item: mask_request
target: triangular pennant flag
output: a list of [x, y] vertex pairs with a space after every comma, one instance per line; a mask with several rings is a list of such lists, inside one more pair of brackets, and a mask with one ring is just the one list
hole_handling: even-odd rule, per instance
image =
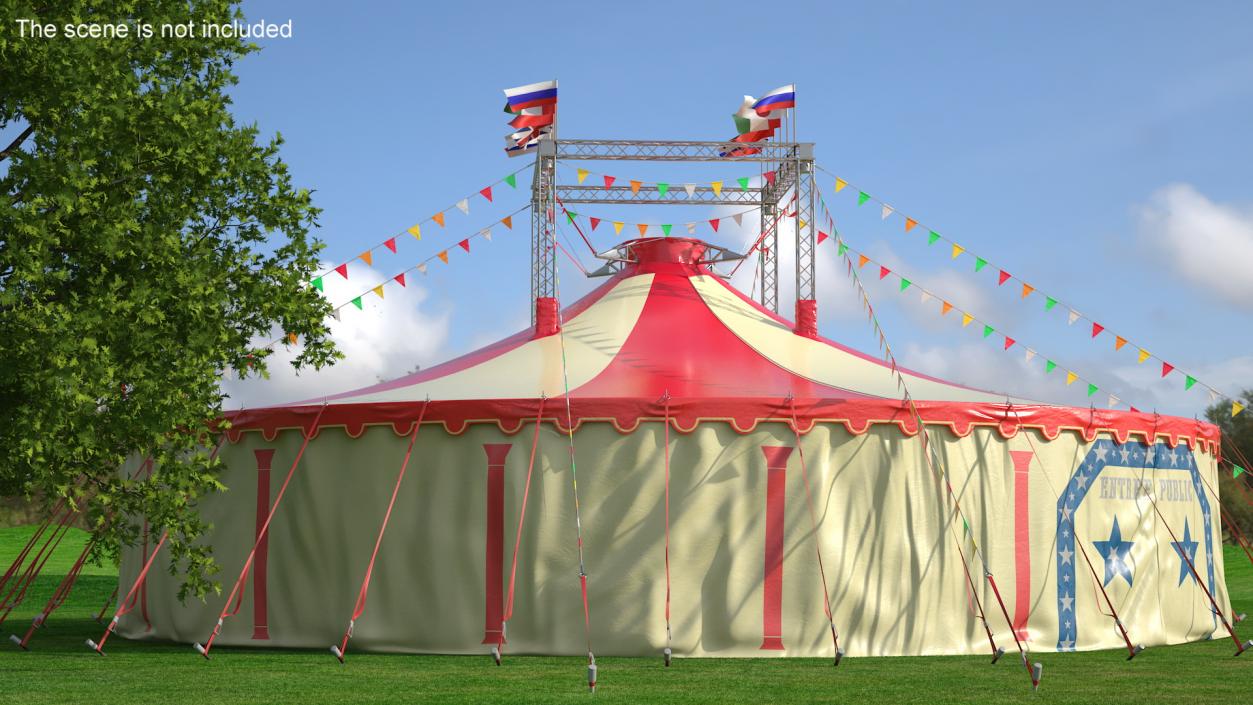
[[1078, 378], [1076, 374], [1070, 371], [1067, 371], [1066, 380], [1066, 385], [1071, 385]]
[[612, 224], [615, 230], [615, 234], [620, 234], [624, 226], [623, 222], [614, 221]]
[[433, 220], [441, 227], [445, 227], [445, 217], [443, 212], [439, 212], [432, 216], [432, 220]]
[[383, 285], [375, 286], [372, 290], [380, 299], [384, 299], [384, 294]]
[[964, 248], [959, 245], [954, 243], [951, 250], [951, 259], [955, 259], [959, 256], [964, 252]]
[[946, 315], [948, 313], [953, 309], [953, 305], [949, 302], [943, 300], [941, 309], [942, 315]]
[[847, 183], [844, 179], [836, 177], [835, 182], [835, 192], [837, 193], [847, 186]]
[[1196, 384], [1196, 380], [1193, 376], [1187, 375], [1185, 381], [1185, 390], [1189, 390]]
[[354, 305], [360, 310], [364, 309], [363, 308], [361, 297], [356, 297], [350, 302]]
[[462, 199], [456, 203], [456, 207], [464, 214], [469, 214], [469, 206], [468, 199]]
[[672, 224], [660, 224], [663, 231], [663, 234], [667, 237], [670, 235]]
[[359, 258], [364, 261], [368, 265], [372, 265], [372, 251], [365, 251], [359, 255]]
[[1056, 363], [1051, 360], [1046, 360], [1046, 365], [1045, 367], [1046, 373], [1050, 373], [1056, 369]]
[[962, 326], [965, 327], [969, 325], [973, 320], [973, 316], [967, 313], [963, 313], [962, 320]]
[[581, 168], [576, 169], [577, 183], [581, 185], [590, 173], [588, 170]]
[[1008, 350], [1015, 344], [1015, 340], [1005, 335], [1004, 346], [1003, 350]]
[[668, 193], [669, 187], [669, 183], [660, 182], [656, 184], [659, 198], [664, 197]]
[[928, 245], [933, 245], [940, 239], [940, 235], [934, 231], [929, 231], [928, 236]]
[[1011, 276], [1007, 271], [1001, 270], [998, 276], [998, 285], [1003, 285]]
[[975, 268], [975, 272], [978, 272], [988, 264], [987, 260], [981, 257], [976, 257]]
[[723, 181], [711, 181], [711, 186], [716, 196], [720, 196], [723, 184]]
[[1080, 314], [1074, 310], [1070, 310], [1068, 316], [1068, 324], [1073, 325], [1077, 321], [1080, 316]]
[[1036, 351], [1030, 348], [1026, 348], [1025, 359], [1027, 362], [1031, 362], [1036, 355]]
[[488, 186], [483, 189], [481, 189], [479, 193], [487, 200], [492, 203], [493, 199], [492, 192], [492, 187]]
[[468, 238], [461, 240], [458, 244], [461, 248], [467, 252], [470, 252], [470, 243]]
[[341, 312], [339, 308], [335, 308], [331, 313], [332, 317], [337, 321], [341, 321], [342, 320], [341, 316]]
[[888, 268], [884, 266], [880, 266], [879, 271], [879, 279], [881, 280], [885, 278], [891, 272]]
[[1118, 405], [1120, 400], [1119, 398], [1113, 395], [1109, 395], [1107, 404], [1110, 408], [1114, 407]]
[[817, 234], [817, 243], [820, 244], [830, 237], [828, 234], [820, 230], [819, 230]]
[[602, 219], [594, 217], [589, 217], [590, 225], [592, 231], [594, 232], [597, 227]]
[[612, 176], [604, 175], [602, 177], [604, 184], [605, 188], [611, 188], [617, 177]]
[[417, 240], [421, 240], [421, 234], [420, 225], [416, 224], [406, 230]]
[[334, 271], [340, 274], [343, 278], [348, 279], [348, 272], [347, 263], [344, 263], [335, 267]]
[[694, 197], [695, 191], [697, 187], [696, 184], [687, 183], [689, 184], [684, 184], [684, 189], [686, 192], [689, 199]]
[[931, 293], [925, 290], [923, 290], [920, 295], [920, 303], [924, 304], [928, 303], [932, 297]]
[[1233, 418], [1241, 413], [1245, 408], [1245, 406], [1239, 402], [1233, 401], [1232, 404], [1232, 414], [1231, 414]]
[[396, 242], [394, 237], [389, 239], [384, 242], [384, 246], [388, 249], [393, 253], [397, 253], [397, 247]]
[[642, 186], [642, 182], [634, 180], [632, 180], [629, 182], [632, 193], [637, 194]]
[[1057, 300], [1050, 296], [1046, 296], [1045, 310], [1049, 311], [1056, 306]]
[[424, 275], [428, 274], [427, 273], [427, 265], [424, 263], [417, 265], [418, 271]]
[[808, 223], [804, 220], [798, 218], [798, 230], [804, 230], [807, 224]]
[[858, 267], [863, 268], [869, 262], [869, 258], [864, 255], [859, 255], [859, 262]]
[[748, 177], [737, 177], [737, 182], [742, 190], [748, 190], [749, 179]]
[[500, 222], [508, 229], [512, 230], [512, 216], [507, 216], [502, 218]]
[[693, 222], [690, 222], [685, 224], [686, 229], [689, 234], [696, 234], [696, 226], [697, 224]]
[[479, 234], [487, 241], [491, 241], [492, 237], [490, 228], [486, 228], [481, 230]]
[[1163, 361], [1161, 369], [1161, 377], [1165, 377], [1169, 375], [1174, 369], [1173, 365], [1172, 365]]
[[763, 173], [764, 178], [769, 185], [775, 185], [776, 175], [775, 171], [771, 170]]
[[984, 324], [983, 330], [982, 337], [985, 338], [989, 337], [994, 331], [994, 327]]
[[742, 226], [743, 212], [737, 213], [732, 216], [738, 227], [738, 226]]
[[312, 285], [319, 291], [324, 291], [324, 285], [322, 277], [319, 276], [312, 280]]
[[1092, 326], [1091, 338], [1095, 338], [1104, 330], [1104, 326], [1093, 321]]
[[1150, 353], [1144, 349], [1140, 349], [1139, 351], [1137, 363], [1142, 363], [1150, 357]]
[[1126, 345], [1127, 341], [1126, 339], [1120, 336], [1115, 336], [1115, 350], [1119, 350]]
[[710, 225], [714, 232], [718, 232], [720, 223], [720, 219], [716, 218], [708, 221]]
[[649, 225], [642, 223], [636, 225], [638, 229], [641, 237], [645, 236], [648, 226]]
[[863, 205], [867, 201], [868, 201], [870, 197], [867, 193], [863, 192], [859, 192], [858, 199], [858, 206]]
[[569, 224], [575, 224], [575, 219], [578, 214], [572, 211], [567, 210], [566, 213], [568, 220]]
[[881, 210], [881, 219], [885, 219], [889, 217], [893, 213], [893, 209], [888, 205], [884, 204]]
[[844, 256], [849, 249], [847, 245], [841, 242], [837, 244], [837, 256]]
[[904, 277], [901, 277], [900, 284], [900, 291], [903, 292], [908, 289], [912, 282]]
[[1239, 477], [1239, 475], [1247, 471], [1243, 467], [1233, 464], [1233, 468], [1232, 477], [1235, 478]]
[[1098, 386], [1089, 382], [1087, 389], [1087, 396], [1092, 397], [1098, 390]]
[[904, 227], [906, 232], [910, 231], [917, 225], [917, 221], [911, 218], [906, 217]]
[[510, 187], [516, 188], [516, 174], [511, 174], [506, 176], [504, 180]]
[[400, 273], [393, 278], [400, 286], [405, 287], [406, 285], [405, 273]]

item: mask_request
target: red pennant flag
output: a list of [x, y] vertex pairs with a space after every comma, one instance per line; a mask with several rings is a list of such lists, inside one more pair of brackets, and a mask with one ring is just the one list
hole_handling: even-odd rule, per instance
[[1104, 330], [1104, 326], [1098, 323], [1093, 322], [1092, 326], [1092, 330], [1091, 337], [1095, 338]]
[[1164, 362], [1162, 364], [1162, 371], [1161, 375], [1164, 379], [1170, 372], [1174, 370], [1174, 367], [1168, 363]]
[[612, 176], [604, 175], [603, 178], [605, 188], [611, 187], [616, 179], [617, 178]]
[[335, 267], [335, 271], [339, 274], [346, 279], [348, 278], [348, 269], [346, 263]]
[[1130, 411], [1134, 413], [1140, 413], [1139, 409], [1133, 406], [1130, 406]]
[[1014, 345], [1016, 341], [1006, 335], [1004, 343], [1004, 350], [1008, 350]]
[[888, 274], [890, 274], [890, 270], [884, 266], [880, 266], [879, 277], [882, 281]]
[[1007, 271], [1001, 270], [999, 276], [998, 285], [1003, 285], [1011, 276]]
[[775, 184], [776, 174], [774, 170], [768, 171], [763, 174], [768, 184], [773, 185]]
[[470, 244], [468, 238], [461, 240], [458, 244], [461, 248], [467, 252], [470, 252]]
[[384, 242], [384, 246], [388, 249], [393, 253], [397, 253], [397, 250], [395, 238], [391, 238]]
[[817, 236], [817, 243], [820, 244], [830, 237], [828, 234], [820, 230], [819, 229]]
[[588, 219], [590, 220], [591, 230], [594, 231], [597, 227], [601, 221], [601, 218], [591, 217]]
[[479, 193], [484, 197], [491, 203], [493, 199], [492, 194], [492, 189], [490, 185], [481, 190]]
[[719, 227], [720, 219], [710, 219], [709, 223], [714, 232], [718, 232]]
[[405, 274], [402, 273], [395, 276], [393, 279], [403, 287], [406, 286], [405, 278]]

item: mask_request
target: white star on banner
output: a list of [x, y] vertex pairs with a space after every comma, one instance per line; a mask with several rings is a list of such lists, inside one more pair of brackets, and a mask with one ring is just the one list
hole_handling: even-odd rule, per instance
[[1061, 597], [1060, 602], [1061, 602], [1063, 611], [1073, 611], [1073, 606], [1074, 598], [1068, 595]]
[[1075, 553], [1067, 548], [1059, 553], [1059, 555], [1062, 559], [1062, 564], [1066, 565], [1070, 564], [1073, 556]]

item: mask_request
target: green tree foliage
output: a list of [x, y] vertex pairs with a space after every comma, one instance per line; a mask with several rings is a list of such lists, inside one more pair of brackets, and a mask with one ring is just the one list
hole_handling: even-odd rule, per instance
[[[261, 140], [255, 126], [237, 126], [229, 110], [233, 63], [257, 48], [240, 39], [40, 39], [19, 37], [15, 18], [29, 18], [58, 25], [70, 22], [224, 23], [241, 16], [236, 6], [224, 0], [118, 0], [113, 2], [0, 0], [0, 237], [0, 493], [22, 493], [48, 505], [60, 497], [72, 498], [99, 541], [97, 553], [112, 554], [137, 540], [143, 519], [170, 531], [171, 568], [189, 571], [183, 594], [203, 595], [214, 586], [211, 549], [196, 540], [208, 529], [194, 510], [199, 498], [222, 489], [209, 450], [223, 400], [218, 383], [220, 374], [265, 374], [268, 341], [295, 332], [303, 344], [296, 366], [322, 366], [337, 357], [324, 323], [330, 307], [306, 282], [316, 269], [319, 244], [308, 234], [318, 215], [307, 191], [295, 188], [279, 155], [280, 138]], [[153, 458], [154, 472], [132, 479], [121, 468], [125, 458]]]
[[[1238, 465], [1249, 471], [1253, 471], [1253, 466], [1244, 460], [1253, 461], [1253, 414], [1248, 410], [1233, 418], [1231, 402], [1221, 401], [1207, 408], [1206, 418], [1220, 427], [1223, 436], [1222, 455], [1224, 461], [1220, 470], [1220, 483], [1219, 490], [1224, 508], [1237, 524], [1247, 540], [1253, 543], [1253, 472], [1246, 472], [1234, 479], [1232, 475], [1232, 465]], [[1253, 407], [1253, 388], [1243, 392], [1241, 401], [1248, 407]], [[1228, 531], [1229, 540], [1234, 540]]]

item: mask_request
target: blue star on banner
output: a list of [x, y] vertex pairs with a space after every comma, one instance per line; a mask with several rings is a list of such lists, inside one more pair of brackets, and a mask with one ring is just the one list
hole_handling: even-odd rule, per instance
[[1190, 531], [1190, 527], [1187, 519], [1185, 519], [1185, 528], [1183, 540], [1171, 543], [1180, 559], [1180, 573], [1178, 581], [1179, 587], [1187, 579], [1191, 576], [1195, 582], [1195, 577], [1190, 569], [1189, 564], [1195, 565], [1196, 558], [1199, 542], [1191, 540]]
[[1108, 585], [1117, 576], [1121, 576], [1127, 581], [1128, 585], [1132, 585], [1133, 577], [1130, 559], [1131, 548], [1135, 542], [1123, 540], [1117, 518], [1115, 515], [1110, 538], [1106, 541], [1093, 541], [1094, 545], [1105, 561], [1105, 570], [1104, 585]]

